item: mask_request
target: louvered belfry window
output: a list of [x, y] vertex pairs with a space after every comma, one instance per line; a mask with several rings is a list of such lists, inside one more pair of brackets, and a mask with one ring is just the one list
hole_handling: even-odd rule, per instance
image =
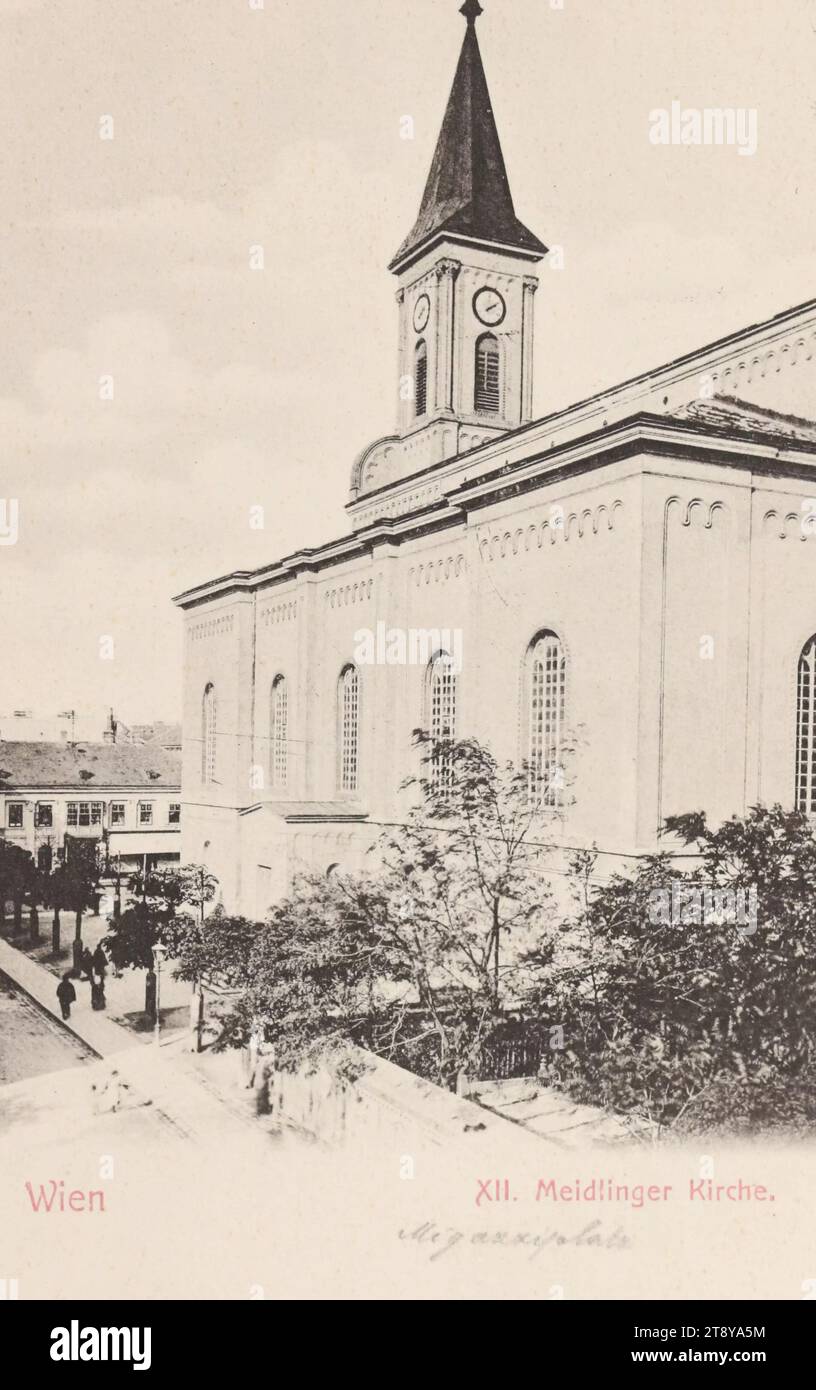
[[359, 764], [359, 675], [354, 665], [348, 665], [341, 674], [339, 685], [338, 713], [339, 717], [339, 788], [341, 792], [350, 793], [356, 792], [358, 788]]
[[202, 705], [202, 782], [211, 783], [215, 781], [216, 767], [216, 724], [217, 716], [216, 693], [213, 684], [209, 683], [205, 688]]
[[430, 721], [430, 735], [436, 746], [433, 753], [431, 768], [431, 785], [444, 794], [450, 786], [452, 779], [452, 766], [443, 744], [456, 738], [457, 677], [450, 657], [442, 651], [433, 660], [429, 675]]
[[796, 759], [796, 806], [798, 810], [809, 814], [816, 811], [816, 635], [807, 642], [800, 655], [798, 669]]
[[423, 416], [427, 409], [427, 347], [425, 341], [421, 341], [417, 344], [416, 353], [415, 376], [415, 412], [417, 417]]
[[475, 408], [478, 413], [500, 414], [500, 353], [498, 341], [492, 334], [485, 334], [478, 340], [476, 350]]
[[528, 758], [531, 794], [548, 806], [559, 805], [563, 774], [561, 765], [566, 707], [566, 657], [560, 640], [554, 632], [545, 631], [536, 638], [530, 651], [529, 668], [529, 739]]
[[285, 676], [279, 675], [273, 682], [271, 696], [270, 727], [270, 779], [273, 788], [285, 788], [287, 784], [287, 752], [288, 694]]

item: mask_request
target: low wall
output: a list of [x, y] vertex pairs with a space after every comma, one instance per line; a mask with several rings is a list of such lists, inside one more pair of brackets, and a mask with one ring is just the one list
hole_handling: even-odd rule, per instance
[[357, 1048], [352, 1055], [362, 1072], [353, 1082], [340, 1082], [329, 1067], [295, 1073], [271, 1072], [269, 1092], [274, 1113], [285, 1124], [330, 1145], [360, 1142], [393, 1142], [397, 1136], [442, 1146], [468, 1135], [476, 1141], [512, 1139], [523, 1144], [540, 1145], [540, 1140], [476, 1104], [416, 1076], [393, 1063]]

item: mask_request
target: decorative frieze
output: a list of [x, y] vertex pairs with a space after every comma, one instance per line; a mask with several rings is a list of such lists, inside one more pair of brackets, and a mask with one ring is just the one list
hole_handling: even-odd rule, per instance
[[666, 509], [667, 515], [672, 508], [679, 508], [680, 522], [685, 527], [702, 525], [703, 529], [712, 530], [715, 516], [720, 513], [727, 517], [728, 508], [724, 502], [717, 500], [710, 503], [699, 497], [692, 498], [686, 502], [680, 498], [673, 496], [667, 500]]
[[271, 606], [268, 606], [261, 610], [261, 622], [263, 626], [268, 627], [293, 621], [297, 615], [297, 598]]
[[619, 498], [610, 503], [602, 503], [592, 508], [566, 512], [561, 506], [553, 505], [547, 518], [541, 521], [499, 532], [480, 534], [479, 550], [482, 560], [489, 562], [542, 548], [546, 545], [555, 545], [558, 540], [567, 541], [614, 530], [616, 514], [624, 505]]
[[723, 365], [709, 369], [702, 366], [700, 370], [710, 384], [710, 394], [737, 396], [745, 389], [782, 371], [812, 360], [816, 343], [816, 330], [798, 334], [764, 349], [759, 349], [736, 360], [732, 360]]
[[409, 581], [416, 587], [433, 583], [442, 583], [462, 576], [466, 571], [466, 561], [463, 553], [440, 558], [436, 560], [410, 567], [409, 572]]
[[374, 582], [373, 578], [352, 583], [333, 589], [327, 589], [324, 594], [324, 601], [327, 607], [336, 608], [348, 606], [369, 600], [372, 595]]
[[234, 625], [234, 614], [227, 614], [202, 620], [192, 625], [189, 630], [190, 641], [198, 641], [221, 636], [231, 633]]
[[771, 509], [763, 516], [763, 532], [767, 535], [783, 540], [790, 539], [805, 541], [816, 536], [816, 501], [810, 499], [803, 502], [801, 510], [785, 512], [783, 510]]

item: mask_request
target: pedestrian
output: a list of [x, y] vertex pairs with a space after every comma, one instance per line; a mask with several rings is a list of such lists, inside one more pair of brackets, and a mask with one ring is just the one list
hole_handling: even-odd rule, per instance
[[87, 946], [82, 950], [80, 978], [84, 975], [87, 977], [89, 983], [93, 984], [94, 959], [92, 954]]
[[122, 1097], [122, 1084], [117, 1070], [111, 1072], [107, 1088], [106, 1095], [111, 1112], [116, 1112], [120, 1105]]
[[104, 979], [97, 981], [93, 981], [91, 985], [91, 1001], [92, 1009], [96, 1011], [104, 1010], [106, 1007], [106, 1002], [104, 988]]
[[263, 1039], [262, 1035], [258, 1029], [254, 1028], [250, 1035], [248, 1047], [243, 1050], [242, 1061], [245, 1078], [245, 1085], [247, 1089], [253, 1089], [255, 1081]]
[[104, 985], [108, 963], [108, 960], [101, 942], [99, 942], [93, 954], [93, 965], [101, 983]]
[[253, 1080], [253, 1087], [255, 1095], [256, 1115], [263, 1116], [270, 1114], [272, 1110], [270, 1092], [273, 1079], [274, 1064], [270, 1056], [259, 1057]]
[[76, 1001], [76, 992], [71, 980], [69, 972], [66, 972], [57, 987], [56, 994], [59, 1001], [63, 1020], [68, 1020], [70, 1016], [71, 1005]]

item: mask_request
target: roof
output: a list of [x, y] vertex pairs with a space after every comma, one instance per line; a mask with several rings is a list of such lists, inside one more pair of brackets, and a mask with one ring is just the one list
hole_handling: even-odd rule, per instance
[[801, 417], [783, 413], [732, 397], [722, 397], [695, 400], [673, 411], [672, 419], [701, 423], [712, 429], [726, 432], [730, 435], [744, 433], [753, 436], [762, 435], [816, 444], [816, 422]]
[[347, 802], [329, 801], [319, 802], [279, 801], [261, 802], [242, 810], [241, 814], [246, 815], [262, 811], [289, 822], [346, 822], [351, 823], [365, 821], [369, 812], [358, 806]]
[[131, 725], [129, 731], [132, 738], [153, 745], [157, 744], [163, 747], [181, 746], [182, 738], [182, 726], [180, 722], [167, 722], [158, 720], [151, 724]]
[[463, 46], [417, 221], [388, 268], [395, 272], [433, 241], [444, 236], [466, 238], [517, 249], [536, 260], [547, 254], [547, 247], [517, 219], [475, 29], [476, 14], [471, 9]]
[[[816, 423], [734, 400], [728, 413], [722, 408], [723, 397], [714, 401], [681, 407], [669, 414], [639, 409], [610, 423], [593, 424], [557, 443], [550, 441], [512, 458], [505, 453], [501, 464], [483, 472], [478, 467], [479, 450], [449, 461], [461, 465], [459, 480], [451, 474], [449, 486], [440, 498], [393, 516], [383, 514], [359, 530], [312, 549], [302, 549], [256, 569], [234, 571], [198, 585], [174, 597], [173, 603], [185, 609], [204, 603], [219, 593], [252, 590], [293, 579], [303, 570], [313, 572], [372, 554], [374, 544], [386, 538], [392, 545], [461, 522], [465, 496], [499, 496], [507, 486], [509, 478], [527, 470], [537, 486], [568, 474], [574, 467], [585, 471], [588, 458], [628, 457], [646, 445], [685, 458], [692, 441], [695, 451], [705, 439], [710, 450], [717, 450], [720, 461], [727, 460], [740, 467], [777, 469], [782, 456], [790, 467], [813, 469], [816, 456]], [[441, 465], [434, 464], [422, 471], [425, 475], [437, 471]], [[394, 485], [390, 484], [379, 490], [384, 494]]]
[[80, 789], [88, 793], [109, 788], [179, 789], [181, 780], [181, 757], [155, 745], [138, 745], [102, 743], [8, 742], [0, 740], [0, 791], [26, 787], [64, 787]]

